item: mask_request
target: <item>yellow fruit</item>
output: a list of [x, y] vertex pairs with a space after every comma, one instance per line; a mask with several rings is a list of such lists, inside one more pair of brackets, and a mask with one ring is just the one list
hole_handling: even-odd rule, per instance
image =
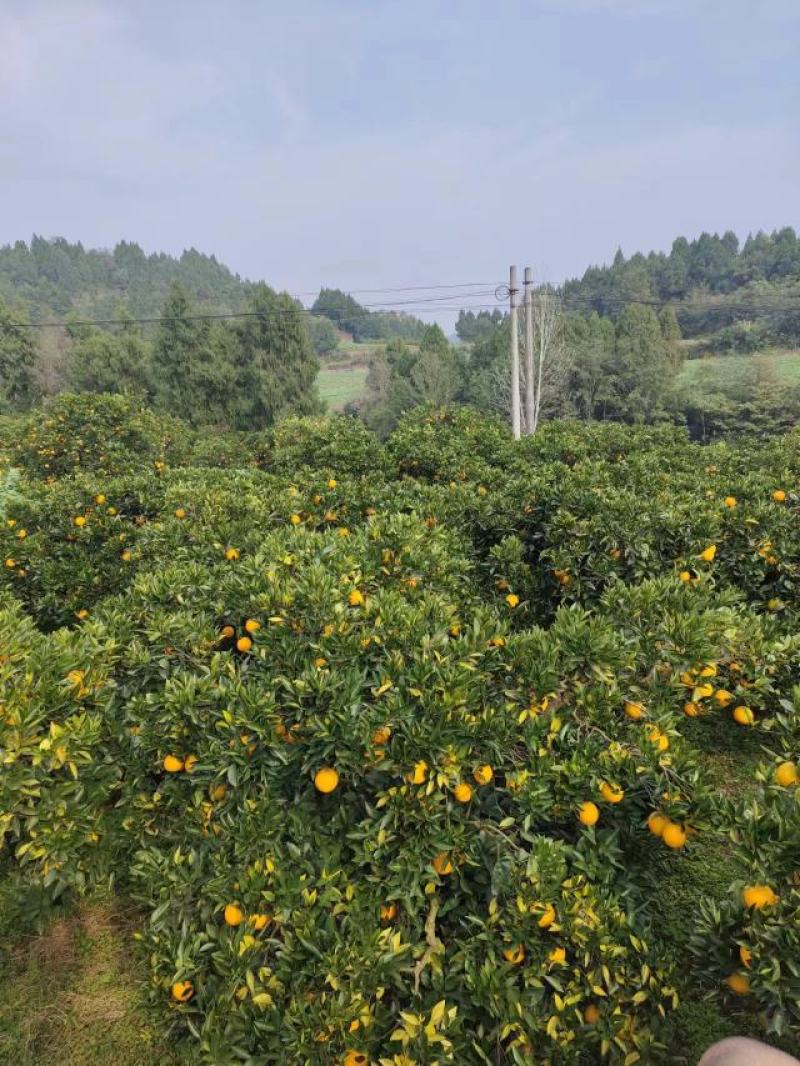
[[217, 784], [219, 785], [212, 786], [210, 790], [210, 796], [212, 800], [219, 802], [225, 799], [227, 795], [227, 787], [223, 784]]
[[600, 814], [598, 807], [592, 801], [585, 801], [580, 807], [578, 816], [581, 823], [586, 826], [592, 826], [596, 824], [599, 818]]
[[778, 897], [772, 888], [767, 885], [754, 885], [746, 887], [743, 891], [743, 901], [745, 906], [756, 909], [760, 909], [767, 906], [774, 906], [778, 901]]
[[346, 1052], [342, 1062], [342, 1066], [368, 1066], [368, 1056], [364, 1053], [360, 1051], [349, 1049]]
[[392, 732], [391, 728], [388, 726], [383, 726], [376, 729], [373, 733], [371, 738], [374, 745], [385, 745], [390, 739]]
[[739, 995], [745, 995], [749, 993], [750, 989], [750, 983], [747, 975], [738, 973], [734, 973], [727, 977], [725, 982], [732, 991]]
[[335, 478], [330, 478], [327, 483], [327, 487], [332, 490], [337, 487], [337, 482]]
[[694, 699], [705, 699], [711, 697], [714, 693], [714, 689], [712, 685], [708, 683], [704, 683], [704, 684], [697, 686], [694, 691]]
[[250, 618], [245, 621], [244, 627], [246, 631], [251, 634], [254, 634], [259, 631], [261, 627], [261, 623], [255, 619]]
[[755, 717], [751, 709], [742, 705], [735, 708], [732, 713], [733, 719], [739, 724], [743, 726], [753, 726], [755, 722]]
[[465, 782], [461, 782], [454, 788], [453, 792], [454, 798], [460, 803], [465, 804], [470, 802], [473, 793], [470, 785]]
[[316, 773], [314, 779], [314, 785], [319, 792], [326, 794], [333, 792], [337, 788], [339, 781], [339, 774], [334, 768], [326, 767], [322, 767]]
[[124, 561], [127, 562], [131, 560], [132, 554], [130, 550], [125, 550], [121, 552], [120, 558]]
[[537, 921], [540, 928], [546, 929], [553, 925], [556, 919], [556, 913], [552, 904], [547, 904], [544, 912]]
[[699, 676], [706, 678], [711, 677], [715, 677], [717, 674], [717, 668], [715, 664], [708, 664], [702, 668], [699, 673]]
[[786, 491], [778, 489], [780, 490], [775, 490], [772, 494], [772, 499], [776, 502], [784, 502], [786, 498]]
[[740, 946], [739, 951], [739, 956], [742, 963], [745, 967], [749, 967], [752, 960], [752, 952], [745, 946]]
[[793, 762], [784, 762], [777, 767], [774, 774], [774, 780], [779, 786], [787, 788], [800, 783], [800, 776], [797, 765]]
[[360, 590], [354, 589], [348, 594], [348, 601], [351, 606], [356, 606], [364, 604], [364, 597]]
[[556, 947], [548, 954], [548, 959], [551, 963], [558, 964], [564, 963], [566, 960], [566, 950], [562, 947]]
[[512, 593], [509, 593], [505, 598], [506, 602], [510, 608], [514, 608], [518, 605], [520, 601], [519, 596]]
[[715, 545], [710, 545], [699, 554], [699, 558], [707, 562], [711, 562], [715, 557], [717, 549]]
[[73, 520], [75, 526], [80, 528], [86, 525], [87, 520], [85, 516], [76, 516]]
[[503, 955], [506, 960], [513, 965], [517, 965], [524, 961], [525, 955], [525, 950], [523, 945], [519, 944], [503, 950]]
[[241, 652], [248, 652], [252, 647], [253, 642], [250, 637], [244, 636], [238, 639], [236, 643], [237, 650]]
[[735, 497], [731, 496], [727, 496], [724, 501], [724, 505], [728, 508], [732, 509], [736, 507], [737, 501]]
[[441, 876], [446, 876], [453, 872], [453, 866], [448, 854], [443, 852], [436, 855], [432, 861], [433, 869]]
[[644, 709], [640, 704], [630, 701], [626, 701], [624, 705], [624, 710], [626, 715], [633, 720], [638, 720], [642, 718], [644, 714]]
[[227, 925], [233, 927], [239, 926], [244, 920], [245, 914], [239, 905], [234, 903], [228, 903], [224, 909], [224, 920]]
[[649, 816], [647, 820], [647, 825], [650, 832], [654, 835], [658, 837], [662, 836], [666, 827], [670, 824], [668, 819], [663, 814], [654, 811]]
[[171, 773], [177, 773], [184, 770], [184, 763], [181, 758], [171, 755], [167, 755], [163, 761], [163, 767], [166, 772]]
[[612, 804], [620, 803], [624, 797], [624, 792], [619, 785], [603, 782], [600, 789], [602, 797], [608, 802]]
[[428, 767], [427, 763], [423, 760], [420, 760], [414, 764], [413, 771], [406, 776], [407, 781], [412, 784], [418, 785], [424, 783], [427, 777]]
[[683, 704], [683, 708], [684, 714], [689, 717], [694, 717], [699, 716], [700, 710], [696, 702], [689, 701]]
[[381, 905], [379, 913], [381, 921], [392, 921], [396, 917], [397, 909], [395, 902], [391, 902], [387, 904]]
[[98, 494], [95, 498], [95, 502], [97, 505], [101, 505], [105, 504], [106, 500], [106, 496], [103, 494]]
[[692, 574], [688, 570], [680, 571], [678, 576], [680, 581], [684, 583], [690, 583], [692, 579]]
[[493, 770], [491, 766], [487, 764], [476, 767], [473, 773], [473, 778], [480, 787], [491, 782], [493, 778]]
[[734, 698], [732, 693], [724, 689], [720, 689], [715, 692], [714, 697], [721, 707], [727, 706]]
[[171, 994], [174, 1001], [181, 1003], [185, 1003], [189, 1001], [194, 994], [194, 987], [190, 980], [175, 982], [171, 987]]
[[240, 549], [233, 547], [229, 547], [225, 553], [225, 558], [229, 561], [234, 561], [239, 559], [240, 555]]
[[184, 764], [184, 770], [189, 773], [193, 771], [194, 768], [198, 761], [198, 759], [196, 755], [191, 754], [185, 757]]
[[685, 829], [676, 823], [669, 822], [664, 828], [661, 837], [665, 844], [672, 849], [680, 849], [685, 845], [687, 837]]
[[302, 520], [299, 514], [293, 513], [290, 517], [291, 524], [296, 526], [300, 524]]
[[235, 628], [231, 625], [226, 625], [222, 627], [220, 633], [221, 637], [231, 639], [235, 634]]
[[248, 920], [249, 923], [254, 930], [258, 932], [263, 931], [267, 926], [269, 924], [270, 918], [267, 914], [259, 913], [250, 916]]
[[181, 520], [186, 518], [187, 513], [185, 509], [179, 508], [175, 510], [174, 514], [176, 518]]
[[583, 1015], [585, 1024], [589, 1025], [593, 1025], [597, 1023], [600, 1017], [600, 1011], [596, 1004], [590, 1004], [586, 1008]]

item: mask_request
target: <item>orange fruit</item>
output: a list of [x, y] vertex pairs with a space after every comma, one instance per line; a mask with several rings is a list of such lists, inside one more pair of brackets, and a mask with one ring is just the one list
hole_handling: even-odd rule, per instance
[[556, 919], [556, 914], [555, 909], [552, 904], [547, 904], [543, 913], [538, 920], [538, 924], [540, 928], [546, 929], [553, 925]]
[[453, 866], [448, 853], [443, 852], [436, 855], [432, 861], [433, 868], [440, 876], [446, 876], [453, 872]]
[[322, 767], [316, 773], [314, 779], [314, 784], [317, 790], [324, 794], [332, 793], [337, 787], [339, 783], [339, 774], [334, 768], [328, 767]]
[[461, 782], [454, 788], [453, 792], [454, 798], [460, 803], [464, 804], [469, 803], [472, 797], [472, 789], [470, 785], [465, 782]]
[[417, 785], [424, 783], [427, 777], [428, 767], [427, 763], [423, 760], [419, 760], [414, 765], [413, 771], [406, 775], [406, 779], [409, 783]]
[[767, 906], [774, 906], [778, 901], [778, 897], [772, 888], [767, 885], [754, 885], [745, 887], [743, 891], [743, 901], [745, 906], [756, 909], [760, 909]]
[[249, 636], [241, 636], [236, 643], [237, 650], [244, 653], [252, 649], [253, 643]]
[[800, 775], [796, 763], [787, 761], [780, 764], [776, 769], [774, 775], [774, 780], [779, 786], [787, 788], [800, 783]]
[[551, 963], [558, 964], [566, 962], [566, 950], [562, 947], [556, 947], [548, 954], [548, 959]]
[[669, 822], [664, 828], [661, 837], [665, 844], [672, 849], [680, 849], [685, 845], [687, 837], [685, 829], [676, 823]]
[[517, 965], [524, 961], [525, 955], [525, 950], [523, 945], [519, 944], [503, 950], [503, 955], [506, 960], [513, 965]]
[[175, 982], [171, 987], [171, 996], [176, 1002], [185, 1003], [189, 1001], [194, 994], [194, 987], [190, 980]]
[[367, 1055], [363, 1052], [349, 1048], [346, 1052], [342, 1061], [342, 1066], [368, 1066], [369, 1060]]
[[633, 720], [638, 720], [642, 718], [644, 714], [644, 709], [640, 704], [630, 701], [626, 701], [624, 705], [624, 710], [626, 715]]
[[599, 818], [600, 814], [598, 807], [592, 801], [586, 801], [580, 806], [578, 816], [581, 823], [586, 826], [592, 826], [596, 824]]
[[583, 1016], [585, 1024], [589, 1025], [593, 1025], [597, 1023], [600, 1017], [600, 1011], [596, 1004], [592, 1003], [585, 1008]]
[[742, 963], [745, 967], [749, 967], [752, 961], [752, 952], [746, 946], [742, 945], [739, 949], [739, 956]]
[[732, 713], [732, 717], [739, 725], [746, 726], [753, 726], [755, 723], [755, 717], [751, 709], [745, 706], [741, 705], [735, 708]]
[[374, 745], [385, 745], [390, 739], [392, 732], [391, 727], [387, 726], [378, 727], [373, 733], [371, 738]]
[[776, 502], [784, 502], [786, 498], [786, 491], [778, 489], [772, 493], [772, 499]]
[[396, 917], [397, 909], [395, 902], [392, 901], [387, 904], [381, 905], [379, 913], [380, 919], [383, 921], [392, 921]]
[[241, 924], [244, 920], [245, 914], [239, 905], [235, 903], [228, 903], [224, 909], [224, 921], [228, 926], [235, 927]]
[[735, 973], [727, 977], [725, 982], [732, 991], [739, 995], [745, 995], [749, 993], [750, 989], [750, 983], [747, 974]]
[[491, 782], [493, 778], [493, 768], [487, 764], [476, 767], [473, 773], [473, 778], [480, 787]]
[[612, 804], [617, 804], [621, 802], [624, 797], [624, 792], [620, 785], [603, 782], [600, 788], [601, 796], [608, 802]]
[[352, 606], [362, 605], [364, 602], [364, 597], [360, 590], [354, 589], [348, 594], [348, 603]]
[[198, 759], [196, 755], [191, 754], [185, 757], [184, 764], [184, 771], [191, 773], [198, 761]]
[[699, 554], [699, 558], [707, 562], [711, 562], [715, 557], [717, 549], [716, 550], [716, 545], [710, 545]]
[[249, 917], [248, 921], [252, 928], [257, 932], [262, 931], [266, 928], [269, 923], [270, 919], [269, 915], [262, 913], [256, 913]]
[[176, 756], [168, 755], [163, 759], [163, 767], [166, 772], [171, 773], [177, 773], [184, 770], [184, 763], [182, 759]]
[[259, 631], [261, 627], [261, 623], [255, 619], [249, 618], [245, 621], [244, 626], [245, 630], [250, 634], [254, 634]]
[[668, 819], [663, 814], [654, 811], [649, 816], [647, 820], [647, 825], [650, 832], [658, 837], [662, 836], [666, 827], [670, 824]]

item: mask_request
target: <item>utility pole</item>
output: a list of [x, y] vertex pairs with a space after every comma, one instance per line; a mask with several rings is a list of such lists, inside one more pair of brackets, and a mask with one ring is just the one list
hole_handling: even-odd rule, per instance
[[525, 402], [526, 414], [526, 432], [531, 435], [535, 429], [534, 395], [533, 313], [533, 281], [531, 268], [526, 266], [524, 272], [524, 293], [526, 344], [526, 398]]
[[510, 266], [510, 316], [511, 338], [511, 406], [512, 432], [515, 439], [520, 439], [521, 433], [520, 388], [520, 376], [518, 330], [517, 314], [518, 298], [517, 266]]

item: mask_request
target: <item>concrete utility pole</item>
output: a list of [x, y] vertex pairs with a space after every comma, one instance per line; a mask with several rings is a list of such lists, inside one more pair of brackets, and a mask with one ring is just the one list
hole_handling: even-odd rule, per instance
[[510, 266], [510, 316], [511, 338], [511, 408], [512, 430], [515, 439], [520, 439], [521, 433], [520, 388], [520, 374], [517, 311], [518, 299], [517, 266]]
[[524, 293], [526, 344], [526, 397], [525, 401], [526, 415], [526, 433], [531, 434], [535, 431], [534, 368], [533, 339], [534, 334], [533, 325], [533, 281], [531, 268], [526, 266], [524, 272]]

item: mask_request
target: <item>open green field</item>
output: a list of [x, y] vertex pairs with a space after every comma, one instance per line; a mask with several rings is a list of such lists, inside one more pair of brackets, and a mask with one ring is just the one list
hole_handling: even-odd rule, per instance
[[322, 367], [317, 378], [320, 396], [326, 403], [331, 411], [341, 411], [347, 403], [359, 399], [364, 391], [368, 370], [367, 366], [357, 366], [335, 367]]
[[724, 391], [729, 387], [745, 384], [749, 380], [755, 382], [772, 379], [791, 384], [800, 384], [800, 350], [769, 349], [763, 353], [752, 355], [713, 356], [689, 360], [685, 364], [679, 376], [679, 384], [690, 386], [702, 384], [706, 387], [720, 387]]

